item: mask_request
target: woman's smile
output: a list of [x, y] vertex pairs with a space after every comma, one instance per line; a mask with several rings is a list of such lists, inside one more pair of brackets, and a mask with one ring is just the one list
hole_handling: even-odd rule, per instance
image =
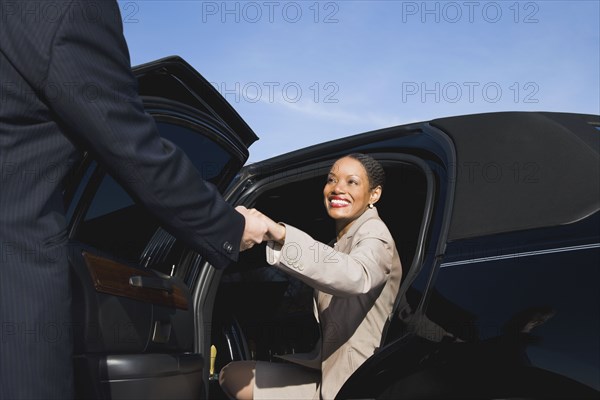
[[334, 195], [329, 197], [330, 206], [333, 208], [341, 208], [346, 207], [350, 205], [350, 201], [343, 197], [343, 196]]

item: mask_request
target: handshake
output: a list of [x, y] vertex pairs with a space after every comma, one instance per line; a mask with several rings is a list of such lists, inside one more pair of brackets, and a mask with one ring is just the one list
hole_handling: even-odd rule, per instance
[[234, 209], [244, 216], [245, 220], [245, 225], [244, 230], [240, 244], [240, 251], [246, 250], [252, 247], [256, 244], [260, 244], [264, 241], [275, 241], [284, 244], [286, 230], [284, 225], [277, 223], [256, 209], [248, 209], [243, 206], [238, 206]]

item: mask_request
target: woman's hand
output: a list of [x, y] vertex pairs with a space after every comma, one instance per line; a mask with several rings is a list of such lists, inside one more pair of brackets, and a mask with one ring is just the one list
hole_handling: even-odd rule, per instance
[[286, 233], [286, 227], [282, 224], [276, 223], [269, 218], [270, 223], [268, 223], [268, 229], [266, 237], [267, 237], [267, 240], [272, 240], [279, 243], [283, 245], [285, 241]]
[[277, 242], [283, 244], [285, 241], [286, 230], [285, 225], [279, 224], [267, 216], [263, 214], [259, 211], [255, 209], [248, 210], [253, 214], [258, 216], [266, 223], [267, 227], [267, 231], [264, 236], [263, 240], [268, 240]]

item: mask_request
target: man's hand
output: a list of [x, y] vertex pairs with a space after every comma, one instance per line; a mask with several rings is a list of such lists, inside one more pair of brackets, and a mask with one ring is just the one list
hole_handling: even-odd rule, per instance
[[267, 222], [264, 215], [254, 209], [248, 209], [243, 206], [238, 206], [234, 209], [244, 216], [245, 220], [245, 226], [240, 245], [240, 252], [251, 248], [256, 244], [260, 244], [264, 239], [267, 234], [268, 228]]

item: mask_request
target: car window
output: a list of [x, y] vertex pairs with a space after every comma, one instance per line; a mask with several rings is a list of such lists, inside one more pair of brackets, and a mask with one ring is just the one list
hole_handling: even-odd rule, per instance
[[77, 230], [75, 239], [111, 255], [132, 263], [138, 262], [142, 251], [158, 226], [157, 221], [141, 206], [136, 204], [117, 182], [109, 175], [103, 174], [100, 184], [84, 217]]
[[[177, 262], [187, 250], [169, 234], [161, 229], [157, 220], [141, 205], [136, 203], [120, 184], [102, 170], [100, 165], [96, 171], [95, 178], [91, 178], [86, 190], [89, 194], [81, 198], [92, 199], [79, 206], [81, 215], [73, 238], [119, 259], [153, 268], [168, 274], [174, 274]], [[171, 121], [157, 121], [157, 125], [162, 136], [174, 143], [186, 153], [205, 179], [218, 186], [230, 178], [231, 174], [237, 172], [235, 158], [219, 144], [201, 133]]]
[[239, 168], [233, 168], [237, 161], [227, 150], [220, 145], [212, 138], [204, 135], [187, 127], [164, 121], [157, 121], [157, 126], [162, 137], [163, 137], [174, 143], [184, 151], [201, 174], [204, 179], [218, 185], [230, 175], [226, 172], [233, 170], [238, 171]]

